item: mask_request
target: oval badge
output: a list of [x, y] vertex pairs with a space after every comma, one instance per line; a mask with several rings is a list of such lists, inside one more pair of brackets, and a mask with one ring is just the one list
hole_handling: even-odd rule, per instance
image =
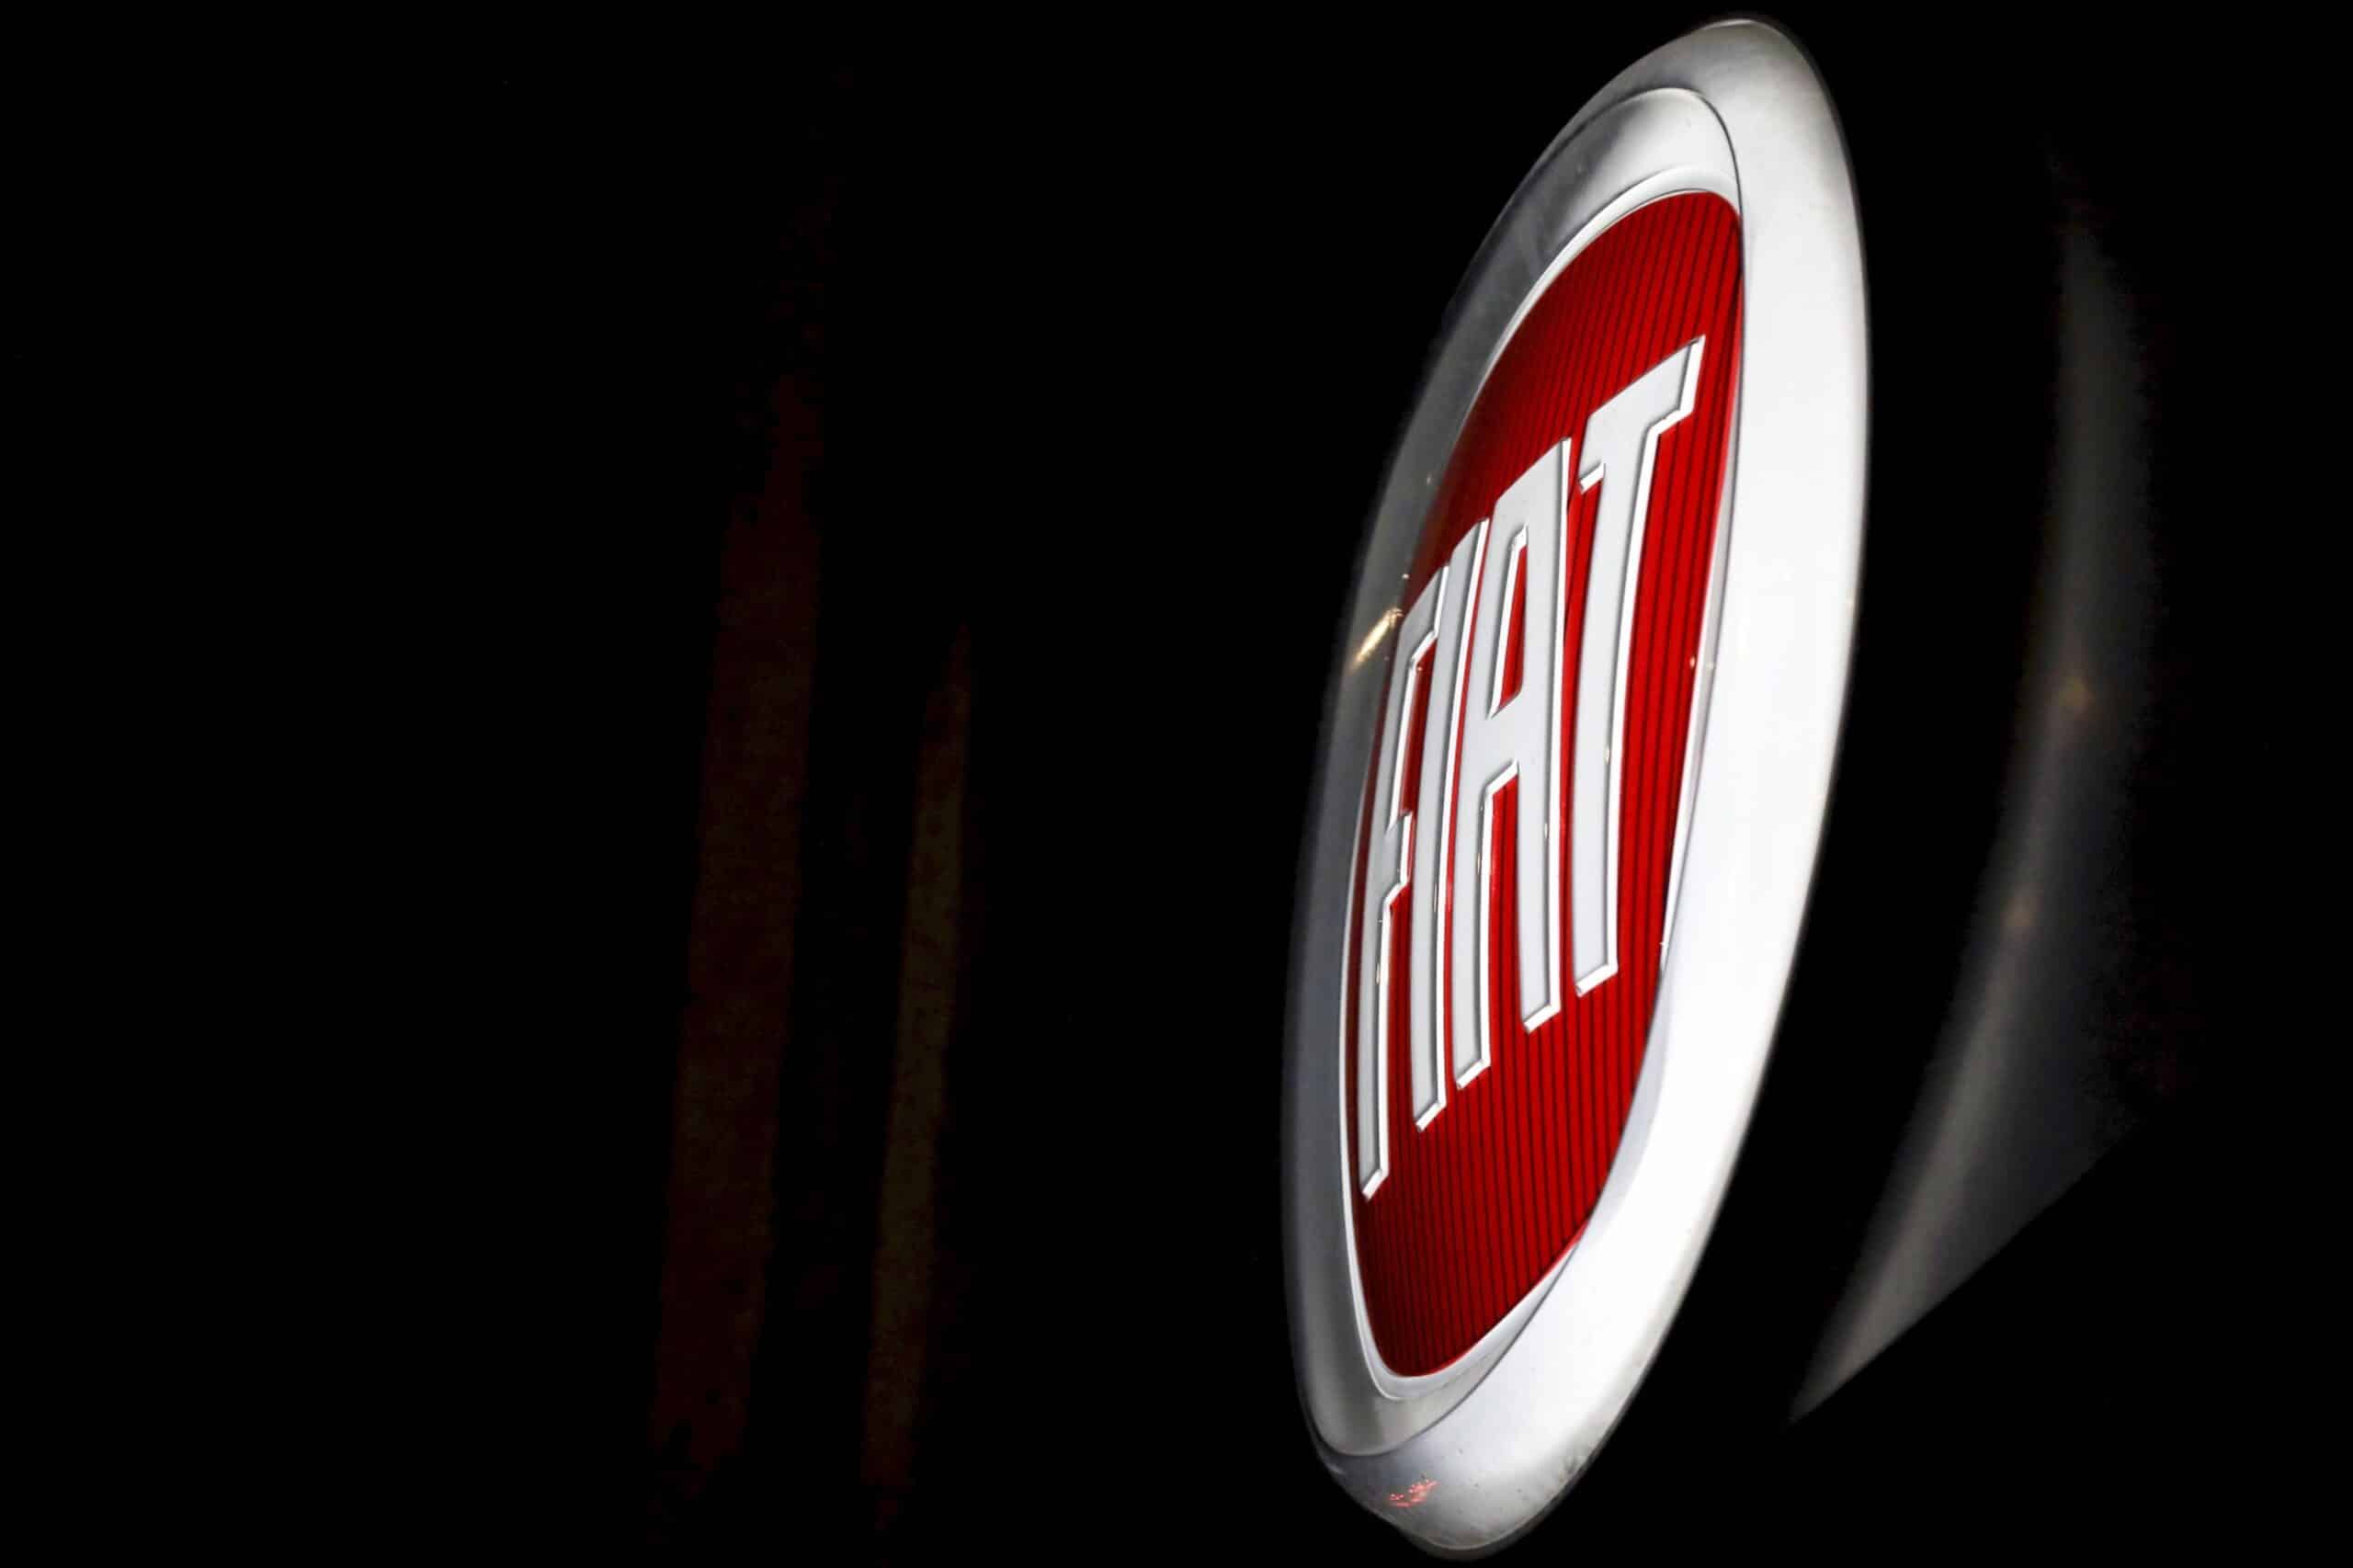
[[1358, 1499], [1437, 1551], [1489, 1548], [1529, 1526], [1574, 1483], [1635, 1393], [1696, 1267], [1760, 1083], [1813, 869], [1843, 701], [1861, 540], [1866, 372], [1861, 264], [1847, 166], [1826, 97], [1802, 53], [1770, 27], [1732, 22], [1691, 34], [1626, 72], [1574, 119], [1521, 187], [1463, 284], [1381, 493], [1341, 654], [1313, 816], [1292, 1001], [1286, 1171], [1294, 1346], [1309, 1418], [1332, 1471]]

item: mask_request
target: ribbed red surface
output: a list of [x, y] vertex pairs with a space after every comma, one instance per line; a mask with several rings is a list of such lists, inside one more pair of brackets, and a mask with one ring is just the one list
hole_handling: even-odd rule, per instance
[[[1354, 1198], [1357, 1254], [1373, 1338], [1385, 1363], [1402, 1375], [1433, 1372], [1462, 1355], [1536, 1285], [1575, 1240], [1599, 1194], [1624, 1127], [1651, 1018], [1700, 627], [1737, 362], [1740, 306], [1738, 218], [1720, 198], [1686, 193], [1637, 209], [1592, 243], [1549, 287], [1506, 348], [1472, 409], [1444, 476], [1403, 603], [1411, 603], [1456, 540], [1487, 517], [1503, 491], [1557, 441], [1582, 438], [1586, 415], [1686, 342], [1707, 338], [1692, 414], [1663, 434], [1640, 571], [1629, 679], [1620, 890], [1620, 971], [1533, 1032], [1522, 1028], [1515, 943], [1498, 940], [1491, 974], [1495, 1061], [1420, 1131], [1412, 1125], [1408, 1053], [1390, 1052], [1390, 1169], [1372, 1199]], [[1578, 660], [1597, 490], [1573, 499], [1562, 733], [1574, 735]], [[1513, 930], [1516, 785], [1501, 797], [1494, 931]], [[1477, 885], [1473, 846], [1457, 842], [1452, 919], [1468, 918]], [[1392, 1039], [1408, 1035], [1408, 1006], [1427, 1006], [1399, 984], [1391, 989]], [[1404, 942], [1421, 939], [1403, 900], [1392, 973], [1411, 972]], [[1416, 756], [1427, 703], [1417, 703], [1405, 744]], [[1348, 1051], [1345, 1104], [1354, 1104], [1356, 1051]], [[1549, 620], [1529, 606], [1518, 624]], [[1349, 1028], [1360, 1028], [1350, 985]]]

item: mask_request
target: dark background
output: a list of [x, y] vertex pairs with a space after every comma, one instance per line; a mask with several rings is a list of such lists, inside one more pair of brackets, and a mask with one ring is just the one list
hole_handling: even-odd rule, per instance
[[[510, 680], [492, 691], [485, 814], [512, 828], [529, 902], [466, 915], [512, 930], [524, 986], [493, 1024], [529, 1105], [461, 1327], [497, 1367], [460, 1393], [449, 1490], [499, 1503], [518, 1535], [811, 1561], [931, 1560], [993, 1549], [1090, 1558], [1271, 1547], [1404, 1560], [1403, 1544], [1321, 1476], [1293, 1393], [1278, 1260], [1281, 1023], [1306, 787], [1358, 534], [1451, 290], [1531, 159], [1609, 75], [1702, 13], [1660, 11], [1438, 40], [1366, 32], [1279, 50], [1248, 32], [1145, 24], [1137, 37], [908, 29], [898, 48], [733, 39], [688, 63], [500, 57], [472, 72], [456, 111], [481, 132], [450, 198], [489, 324], [474, 385], [514, 476], [494, 502], [529, 521]], [[2241, 534], [2188, 527], [2211, 503], [2279, 517], [2301, 503], [2181, 480], [2165, 555], [2167, 688], [2188, 718], [2152, 743], [2163, 783], [2139, 859], [2163, 884], [2128, 978], [2144, 1013], [2135, 1132], [1989, 1269], [1829, 1404], [1782, 1433], [1788, 1382], [1828, 1286], [1724, 1283], [1648, 1414], [1525, 1550], [1739, 1530], [1760, 1541], [1870, 1540], [1883, 1516], [1946, 1530], [2143, 1532], [2237, 1512], [2279, 1430], [2255, 1419], [2261, 1295], [2213, 1256], [2259, 1184], [2237, 1066], [2264, 1002], [2204, 979], [2215, 935], [2180, 914], [2270, 872], [2200, 847], [2238, 767], [2205, 743], [2268, 730], [2255, 708], [2223, 716], [2262, 622], [2238, 602]], [[2035, 442], [2052, 148], [2093, 173], [2174, 396], [2166, 450], [2256, 429], [2240, 398], [2267, 324], [2236, 251], [2182, 203], [2233, 178], [2252, 133], [2188, 107], [2234, 77], [2201, 41], [2011, 17], [1930, 40], [1906, 27], [1801, 17], [1853, 143], [1872, 273], [1875, 356], [1949, 369], [1951, 404], [1993, 398], [1984, 423], [1874, 453], [1873, 528], [1893, 514], [1889, 456], [1924, 506], [1983, 442]], [[1917, 1042], [1878, 1079], [1805, 1115], [1868, 1128], [1856, 1163], [1812, 1181], [1875, 1175], [1917, 1066]], [[1933, 992], [1951, 933], [1885, 923], [1858, 961]], [[1819, 1216], [1734, 1194], [1750, 1233], [1851, 1239], [1870, 1182]], [[1992, 594], [1990, 647], [2030, 591], [2023, 544], [1957, 575]], [[1941, 816], [1928, 855], [1964, 859], [1990, 829], [1982, 811]], [[1913, 779], [1926, 805], [1968, 794], [1936, 766]], [[2008, 692], [1945, 677], [1957, 702], [1999, 711]], [[1959, 756], [1975, 802], [1997, 767]]]

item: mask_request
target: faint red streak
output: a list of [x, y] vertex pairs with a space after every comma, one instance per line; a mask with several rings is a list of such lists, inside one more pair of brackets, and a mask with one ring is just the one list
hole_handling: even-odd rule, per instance
[[1413, 1483], [1404, 1491], [1388, 1494], [1388, 1501], [1391, 1506], [1401, 1508], [1414, 1507], [1423, 1503], [1438, 1484], [1434, 1479], [1425, 1478]]

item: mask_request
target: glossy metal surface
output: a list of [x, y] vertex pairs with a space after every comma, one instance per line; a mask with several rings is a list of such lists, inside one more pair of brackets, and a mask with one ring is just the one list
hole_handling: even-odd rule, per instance
[[[1575, 117], [1523, 183], [1459, 293], [1374, 517], [1335, 673], [1294, 958], [1285, 1116], [1288, 1282], [1302, 1399], [1330, 1471], [1351, 1494], [1435, 1551], [1489, 1550], [1529, 1525], [1575, 1481], [1631, 1401], [1688, 1287], [1756, 1100], [1806, 903], [1846, 692], [1861, 535], [1866, 373], [1861, 261], [1844, 151], [1827, 101], [1804, 57], [1769, 27], [1744, 22], [1710, 27], [1659, 51], [1622, 74]], [[1586, 242], [1643, 202], [1680, 190], [1712, 190], [1733, 203], [1743, 226], [1746, 309], [1728, 527], [1719, 534], [1711, 688], [1696, 703], [1682, 859], [1651, 1038], [1618, 1161], [1581, 1240], [1549, 1278], [1460, 1361], [1425, 1379], [1384, 1376], [1370, 1350], [1355, 1270], [1344, 1133], [1342, 971], [1358, 812], [1388, 661], [1369, 656], [1402, 624], [1398, 594], [1437, 480], [1477, 391], [1529, 303]]]

